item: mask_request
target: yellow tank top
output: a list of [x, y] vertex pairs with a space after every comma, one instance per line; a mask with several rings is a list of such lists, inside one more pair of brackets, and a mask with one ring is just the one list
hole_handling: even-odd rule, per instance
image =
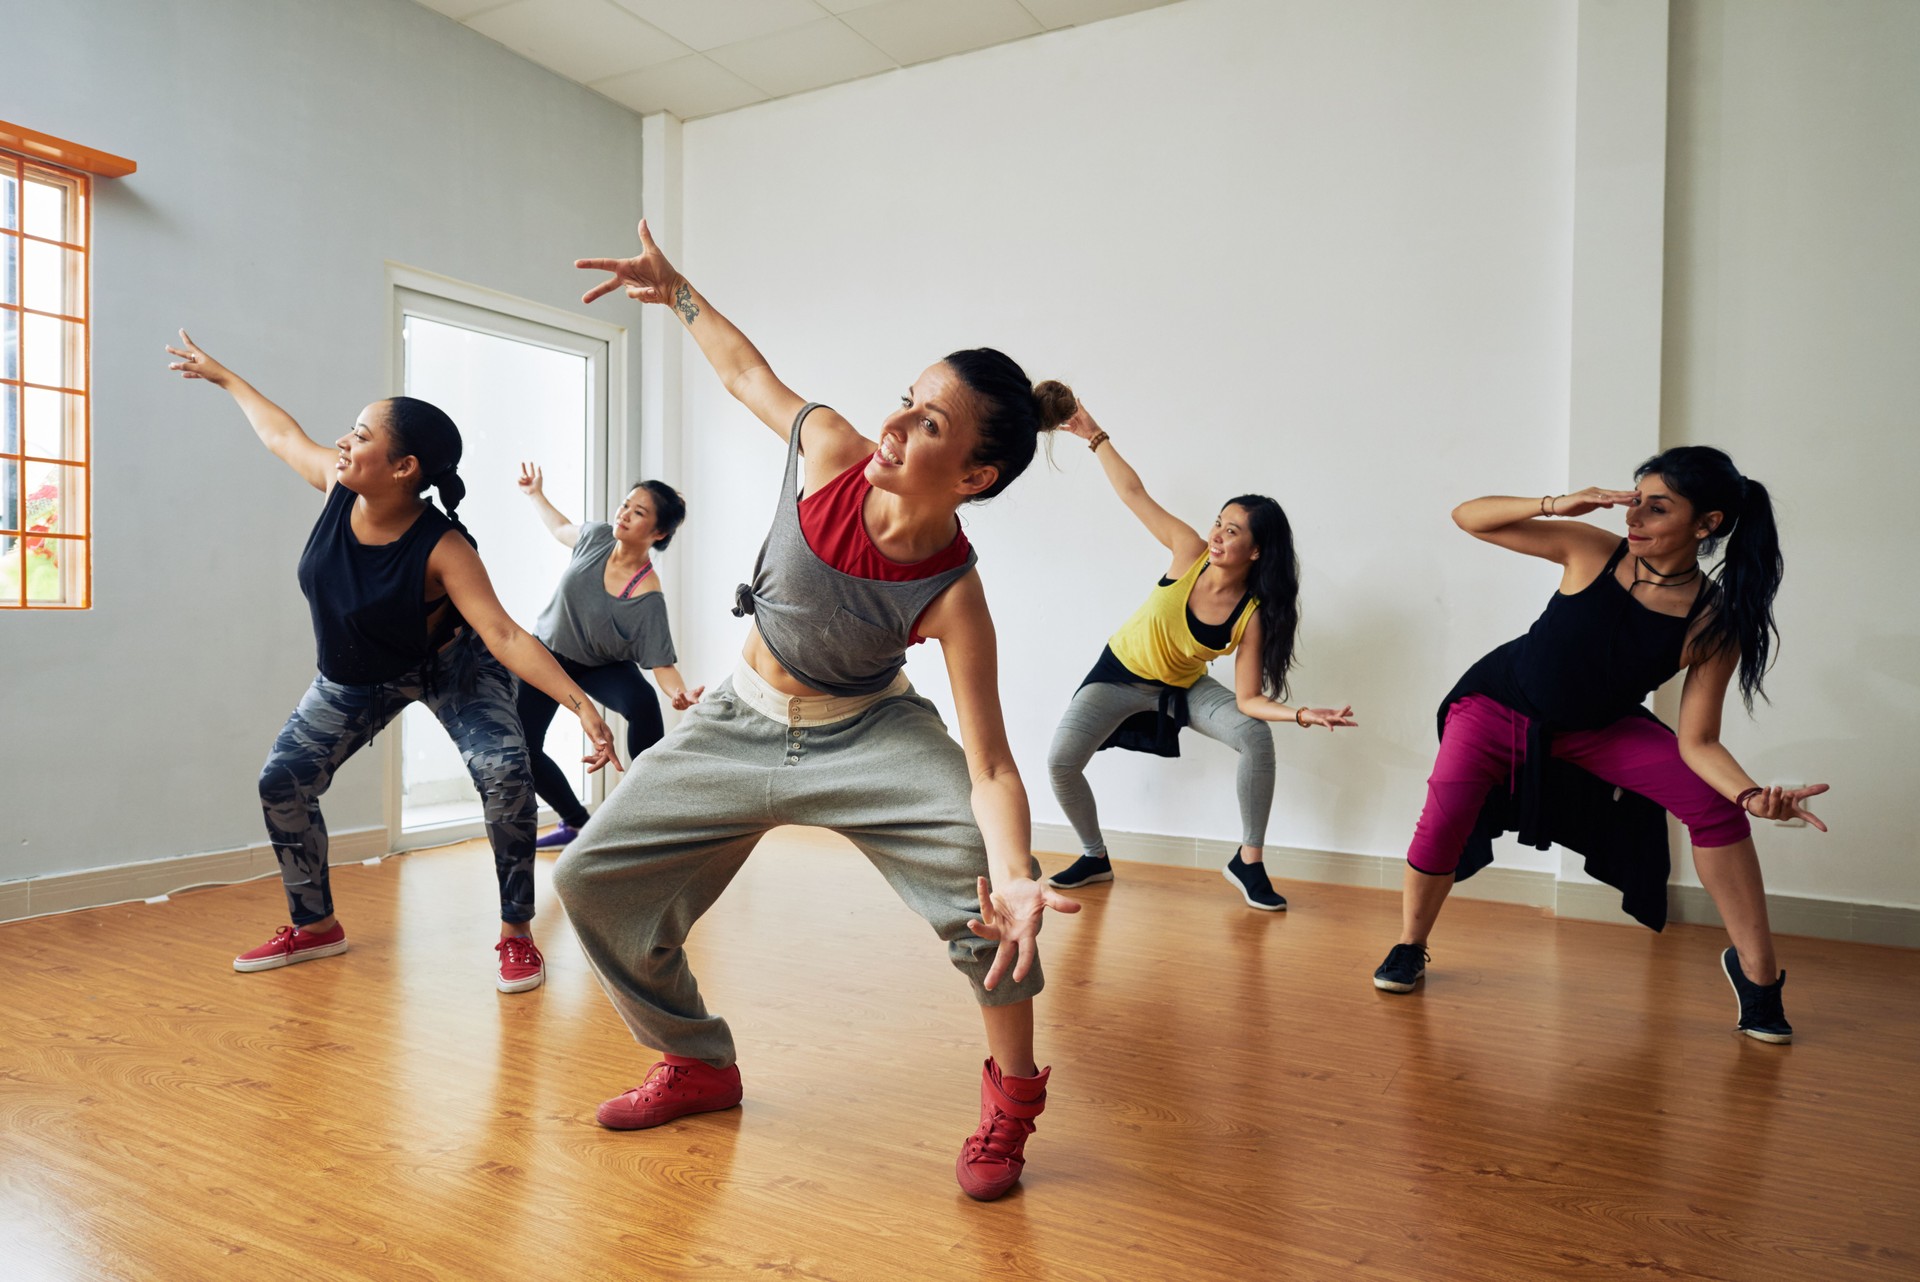
[[1139, 676], [1188, 689], [1206, 673], [1208, 663], [1237, 649], [1248, 623], [1258, 607], [1258, 599], [1251, 599], [1235, 621], [1227, 647], [1215, 651], [1195, 639], [1186, 619], [1191, 592], [1209, 560], [1204, 553], [1180, 579], [1164, 586], [1156, 586], [1142, 605], [1110, 639], [1108, 646], [1125, 667]]

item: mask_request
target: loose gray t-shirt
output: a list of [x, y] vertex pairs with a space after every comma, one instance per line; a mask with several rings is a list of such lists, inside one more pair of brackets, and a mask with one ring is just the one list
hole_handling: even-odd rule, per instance
[[612, 527], [605, 523], [581, 523], [573, 554], [552, 599], [536, 624], [535, 635], [553, 652], [576, 663], [597, 667], [629, 661], [650, 669], [676, 663], [664, 598], [657, 590], [622, 600], [605, 591], [604, 573], [615, 543]]

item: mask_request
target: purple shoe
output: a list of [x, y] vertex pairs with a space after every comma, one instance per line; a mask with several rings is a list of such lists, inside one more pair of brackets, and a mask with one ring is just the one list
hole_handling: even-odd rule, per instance
[[577, 837], [579, 830], [562, 820], [552, 832], [538, 838], [535, 843], [536, 849], [552, 849], [566, 846]]

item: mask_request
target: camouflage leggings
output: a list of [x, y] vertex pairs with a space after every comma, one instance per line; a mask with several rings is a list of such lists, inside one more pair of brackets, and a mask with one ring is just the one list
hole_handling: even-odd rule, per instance
[[318, 675], [278, 736], [258, 779], [267, 828], [280, 866], [293, 923], [304, 927], [332, 914], [326, 828], [318, 803], [338, 767], [413, 701], [424, 702], [452, 736], [482, 798], [487, 833], [494, 853], [503, 921], [522, 922], [532, 919], [536, 802], [526, 744], [515, 705], [513, 679], [472, 632], [466, 632], [420, 669], [398, 680], [370, 686], [341, 685]]

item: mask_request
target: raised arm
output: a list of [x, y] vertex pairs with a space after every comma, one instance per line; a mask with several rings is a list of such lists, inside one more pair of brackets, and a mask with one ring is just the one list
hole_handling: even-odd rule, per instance
[[262, 443], [313, 487], [325, 493], [335, 481], [337, 452], [310, 439], [291, 416], [266, 398], [252, 386], [204, 352], [183, 329], [179, 331], [183, 348], [165, 347], [168, 353], [179, 358], [168, 366], [186, 378], [207, 381], [227, 391], [246, 416]]
[[1082, 403], [1061, 429], [1087, 442], [1093, 449], [1111, 486], [1128, 508], [1157, 540], [1173, 554], [1175, 566], [1182, 572], [1207, 549], [1206, 540], [1190, 526], [1165, 510], [1147, 491], [1134, 468], [1120, 456], [1109, 435], [1095, 421]]
[[1638, 500], [1633, 491], [1614, 491], [1591, 487], [1575, 493], [1534, 498], [1487, 496], [1460, 504], [1451, 514], [1457, 526], [1480, 540], [1514, 551], [1552, 561], [1567, 569], [1566, 587], [1574, 588], [1591, 581], [1619, 541], [1619, 536], [1584, 522], [1548, 519], [1583, 516], [1596, 510], [1631, 505]]
[[969, 924], [976, 934], [1001, 942], [983, 985], [990, 991], [1010, 969], [1016, 983], [1025, 977], [1037, 956], [1037, 939], [1044, 909], [1077, 913], [1079, 906], [1031, 878], [1031, 823], [1028, 799], [1007, 739], [997, 683], [997, 641], [977, 570], [966, 575], [940, 595], [919, 620], [921, 634], [941, 641], [958, 718], [960, 735], [973, 783], [970, 802], [987, 850], [989, 877], [980, 880], [981, 919]]
[[621, 770], [609, 728], [583, 690], [569, 677], [547, 649], [517, 625], [501, 606], [478, 554], [459, 532], [451, 529], [443, 535], [428, 559], [429, 592], [436, 582], [493, 655], [511, 672], [575, 713], [596, 751], [585, 759], [593, 772], [609, 762]]
[[580, 534], [579, 527], [556, 508], [544, 495], [542, 470], [536, 465], [522, 461], [521, 474], [516, 483], [521, 493], [534, 501], [536, 513], [556, 540], [568, 547], [576, 547]]
[[[576, 268], [609, 272], [611, 277], [583, 293], [583, 302], [590, 302], [623, 287], [630, 299], [670, 307], [694, 339], [727, 390], [784, 441], [805, 399], [783, 383], [747, 337], [719, 312], [671, 264], [653, 240], [644, 218], [637, 226], [642, 252], [632, 259], [586, 258], [575, 260]], [[808, 415], [805, 444], [821, 443], [843, 434], [853, 440], [833, 442], [838, 452], [843, 450], [850, 457], [873, 450], [874, 443], [863, 438], [841, 415], [825, 408]]]

